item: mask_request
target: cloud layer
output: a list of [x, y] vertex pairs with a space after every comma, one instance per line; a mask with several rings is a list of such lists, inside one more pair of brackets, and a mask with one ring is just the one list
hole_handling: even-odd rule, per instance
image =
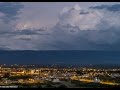
[[[92, 7], [87, 8], [83, 8], [78, 5], [76, 5], [72, 7], [65, 7], [60, 13], [58, 17], [59, 19], [55, 26], [51, 28], [39, 27], [39, 22], [37, 28], [30, 27], [29, 22], [24, 24], [24, 19], [22, 10], [24, 10], [24, 8], [23, 4], [19, 3], [0, 3], [0, 14], [0, 49], [15, 50], [120, 50], [120, 46], [119, 48], [120, 42], [120, 29], [119, 31], [120, 25], [120, 4], [110, 5], [90, 6]], [[23, 27], [21, 28], [15, 28], [17, 27]], [[36, 25], [34, 22], [33, 25], [35, 24]]]

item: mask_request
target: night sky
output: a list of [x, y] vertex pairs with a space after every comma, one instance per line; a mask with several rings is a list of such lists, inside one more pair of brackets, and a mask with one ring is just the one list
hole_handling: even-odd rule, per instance
[[111, 63], [120, 64], [120, 55], [120, 3], [118, 2], [62, 2], [9, 2], [0, 2], [0, 63], [71, 63], [88, 64], [93, 63], [97, 64], [102, 63], [113, 64]]

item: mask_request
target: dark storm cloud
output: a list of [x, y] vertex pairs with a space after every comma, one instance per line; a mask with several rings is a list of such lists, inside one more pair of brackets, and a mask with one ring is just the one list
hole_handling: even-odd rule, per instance
[[0, 50], [12, 50], [9, 48], [5, 45], [0, 45]]
[[112, 5], [106, 5], [96, 6], [92, 6], [89, 8], [96, 9], [105, 9], [111, 11], [120, 11], [120, 4], [116, 4]]
[[44, 31], [46, 30], [42, 29], [26, 29], [22, 30], [17, 30], [14, 32], [12, 33], [19, 35], [51, 35], [48, 33]]
[[9, 2], [3, 2], [5, 3], [0, 3], [0, 12], [4, 14], [6, 16], [2, 17], [3, 21], [7, 23], [11, 21], [11, 20], [15, 20], [18, 18], [16, 17], [19, 13], [19, 10], [24, 7], [23, 6], [21, 3], [13, 2], [15, 3]]
[[66, 29], [62, 27], [63, 28], [60, 28], [56, 27], [55, 30], [54, 35], [53, 35], [55, 39], [54, 39], [52, 44], [50, 45], [52, 45], [60, 50], [120, 50], [120, 44], [119, 40], [120, 42], [120, 36], [119, 38], [120, 33], [119, 29], [114, 28], [110, 28], [107, 30], [79, 30], [79, 32], [77, 28], [75, 29], [76, 28], [72, 29], [78, 33], [76, 33], [70, 32], [68, 27], [67, 30], [69, 31], [64, 32], [65, 29], [66, 31]]

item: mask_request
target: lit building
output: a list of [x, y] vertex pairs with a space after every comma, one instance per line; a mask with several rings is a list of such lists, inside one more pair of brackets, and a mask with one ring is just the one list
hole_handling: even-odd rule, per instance
[[100, 78], [99, 80], [96, 76], [94, 79], [95, 84], [96, 83], [100, 83]]

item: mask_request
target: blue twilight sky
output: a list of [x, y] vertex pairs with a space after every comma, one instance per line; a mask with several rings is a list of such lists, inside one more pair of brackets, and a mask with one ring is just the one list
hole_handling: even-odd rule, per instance
[[120, 3], [118, 2], [0, 2], [0, 50], [120, 50], [120, 35], [119, 37], [120, 32], [119, 27], [120, 29]]

